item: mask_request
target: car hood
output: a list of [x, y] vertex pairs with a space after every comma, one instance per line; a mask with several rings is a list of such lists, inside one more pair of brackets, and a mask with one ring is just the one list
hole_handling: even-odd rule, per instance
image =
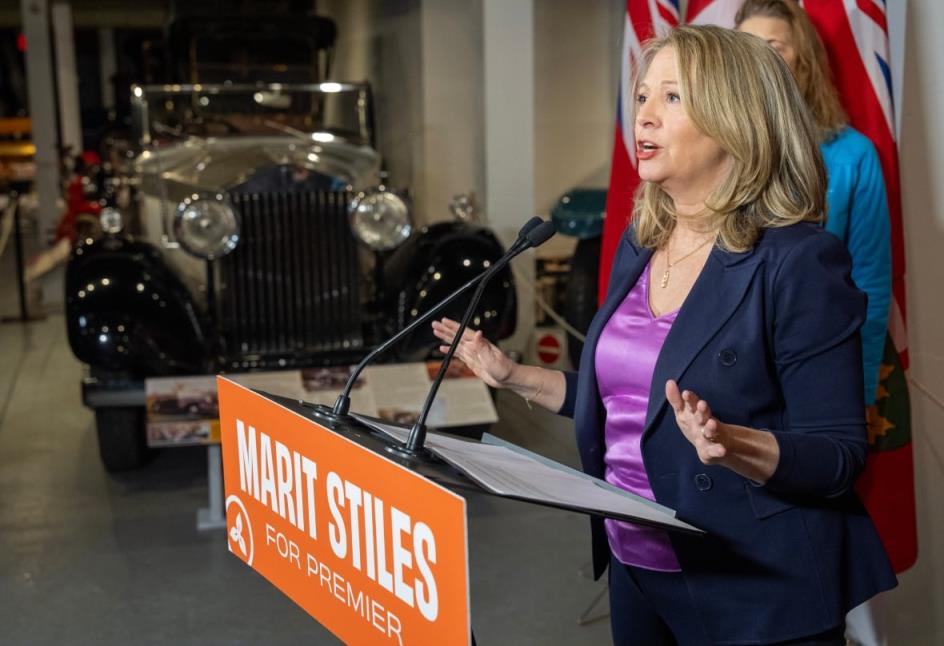
[[353, 144], [336, 137], [328, 141], [312, 142], [293, 136], [239, 136], [202, 139], [193, 137], [183, 141], [146, 150], [135, 159], [134, 168], [140, 180], [140, 189], [145, 193], [166, 199], [197, 192], [214, 192], [227, 191], [245, 182], [261, 169], [269, 167], [291, 165], [325, 174], [357, 189], [370, 185], [375, 182], [380, 166], [380, 155], [369, 146]]

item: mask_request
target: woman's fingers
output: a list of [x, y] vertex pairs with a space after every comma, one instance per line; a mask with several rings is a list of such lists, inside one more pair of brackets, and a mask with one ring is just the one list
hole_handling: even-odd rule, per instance
[[681, 391], [674, 380], [667, 380], [665, 388], [667, 401], [673, 409], [675, 413], [680, 426], [684, 426], [683, 430], [694, 430], [688, 427], [700, 426], [711, 416], [706, 402], [701, 402], [695, 394], [689, 390]]
[[677, 384], [674, 380], [667, 380], [665, 387], [666, 398], [670, 405], [677, 414], [683, 413], [684, 403]]
[[[514, 365], [499, 348], [486, 339], [482, 330], [472, 330], [467, 328], [464, 332], [461, 342], [457, 347], [455, 354], [480, 378], [490, 386], [498, 388], [506, 381]], [[443, 343], [439, 346], [440, 352], [446, 354], [454, 340], [460, 326], [458, 322], [444, 317], [431, 323], [434, 336]]]
[[719, 443], [709, 444], [705, 449], [705, 453], [708, 459], [706, 462], [710, 461], [719, 460], [725, 457], [727, 450], [723, 444]]
[[438, 338], [445, 339], [450, 339], [454, 338], [456, 330], [438, 321], [433, 320], [432, 325], [433, 332]]
[[[447, 343], [452, 343], [459, 328], [459, 324], [449, 319], [444, 318], [439, 321], [434, 320], [432, 323], [432, 328], [434, 336]], [[479, 339], [482, 338], [481, 331], [474, 331], [467, 328], [463, 334], [463, 342], [475, 340], [477, 334]]]
[[718, 420], [714, 417], [710, 406], [707, 401], [701, 399], [695, 392], [688, 390], [680, 391], [677, 383], [673, 380], [668, 380], [665, 385], [666, 397], [676, 416], [676, 420], [680, 429], [695, 448], [701, 461], [705, 463], [713, 463], [725, 457], [727, 451], [723, 442], [723, 434]]
[[[493, 347], [480, 330], [475, 331], [467, 329], [463, 335], [462, 342], [457, 346], [456, 355], [469, 365], [479, 364], [486, 365], [490, 360], [490, 352]], [[438, 348], [444, 354], [448, 352], [450, 346], [454, 341], [459, 324], [447, 318], [437, 321], [433, 321], [432, 326], [434, 336], [443, 342]]]
[[701, 424], [710, 419], [712, 415], [710, 407], [706, 401], [700, 399], [698, 395], [692, 391], [686, 390], [680, 392], [677, 383], [673, 380], [666, 381], [666, 396], [670, 404], [678, 415], [686, 415]]
[[460, 324], [457, 322], [447, 318], [443, 318], [438, 321], [433, 322], [434, 326], [438, 326], [445, 331], [453, 335], [454, 336], [458, 331]]
[[693, 415], [696, 413], [696, 408], [699, 401], [697, 394], [689, 390], [685, 390], [682, 394], [682, 396], [686, 406], [686, 412]]
[[720, 438], [716, 419], [708, 419], [702, 426], [702, 435], [709, 443], [717, 443]]
[[711, 409], [705, 400], [699, 400], [695, 408], [696, 417], [697, 423], [704, 425], [712, 418]]

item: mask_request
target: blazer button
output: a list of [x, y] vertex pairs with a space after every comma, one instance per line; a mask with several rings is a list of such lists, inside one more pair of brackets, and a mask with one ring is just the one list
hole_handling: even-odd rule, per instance
[[694, 477], [694, 481], [696, 488], [700, 491], [705, 491], [709, 490], [712, 486], [712, 481], [709, 475], [703, 473], [699, 473]]
[[719, 357], [722, 364], [727, 367], [730, 367], [736, 364], [737, 360], [737, 355], [733, 350], [729, 349], [724, 349], [719, 353]]

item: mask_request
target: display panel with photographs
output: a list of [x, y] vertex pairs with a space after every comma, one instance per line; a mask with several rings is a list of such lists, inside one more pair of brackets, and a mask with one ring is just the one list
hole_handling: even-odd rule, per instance
[[[154, 447], [219, 443], [218, 405], [215, 376], [188, 376], [154, 378], [146, 380], [148, 445]], [[366, 368], [357, 381], [351, 394], [351, 410], [398, 424], [409, 425], [417, 419], [433, 378], [439, 370], [440, 361], [379, 365]], [[487, 424], [497, 421], [497, 414], [488, 388], [457, 358], [451, 365], [430, 411], [428, 422], [432, 427], [446, 429], [452, 427]], [[227, 376], [244, 386], [317, 404], [333, 405], [349, 377], [354, 366], [233, 374]]]

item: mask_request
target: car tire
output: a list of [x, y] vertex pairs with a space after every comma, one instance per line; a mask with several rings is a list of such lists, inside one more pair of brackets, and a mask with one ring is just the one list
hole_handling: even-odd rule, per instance
[[[599, 262], [601, 247], [601, 237], [579, 240], [571, 261], [571, 268], [564, 294], [564, 318], [574, 328], [583, 334], [587, 331], [597, 310]], [[571, 334], [568, 334], [568, 352], [572, 365], [576, 369], [579, 364], [583, 343]]]
[[146, 440], [144, 422], [144, 409], [140, 407], [111, 407], [95, 409], [100, 458], [107, 472], [115, 472], [135, 469], [144, 465], [147, 460], [149, 452]]

